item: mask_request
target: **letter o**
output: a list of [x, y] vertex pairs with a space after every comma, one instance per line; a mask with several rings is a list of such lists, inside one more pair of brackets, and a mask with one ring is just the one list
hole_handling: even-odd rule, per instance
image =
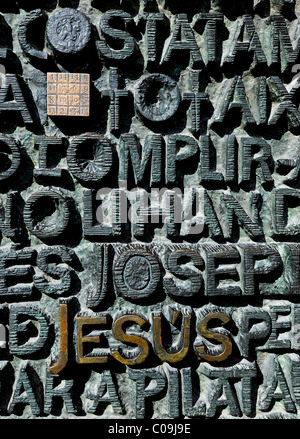
[[72, 8], [66, 8], [68, 7], [58, 9], [51, 15], [47, 23], [46, 30], [49, 43], [58, 52], [66, 54], [73, 54], [81, 52], [86, 47], [90, 40], [92, 32], [91, 25], [87, 17], [79, 11]]
[[154, 122], [162, 122], [168, 120], [177, 112], [181, 98], [179, 89], [176, 81], [166, 75], [156, 73], [143, 77], [137, 85], [135, 92], [135, 104], [139, 112], [147, 119]]
[[[86, 182], [99, 182], [102, 178], [108, 174], [112, 166], [113, 154], [110, 140], [101, 135], [95, 134], [84, 134], [75, 138], [69, 147], [67, 153], [67, 161], [71, 172], [77, 179]], [[88, 153], [92, 151], [93, 157], [91, 158]]]
[[159, 264], [156, 258], [149, 252], [143, 249], [129, 249], [120, 254], [114, 262], [114, 280], [116, 288], [120, 295], [131, 300], [144, 299], [150, 296], [156, 289], [161, 277], [161, 273]]
[[[38, 191], [31, 195], [25, 203], [24, 212], [24, 222], [30, 233], [41, 239], [51, 239], [60, 236], [65, 230], [69, 222], [70, 216], [69, 206], [65, 198], [60, 194], [48, 189]], [[39, 221], [37, 217], [40, 215], [44, 217]], [[51, 212], [51, 215], [45, 216]], [[38, 215], [34, 215], [35, 211]], [[53, 212], [53, 207], [55, 208]]]

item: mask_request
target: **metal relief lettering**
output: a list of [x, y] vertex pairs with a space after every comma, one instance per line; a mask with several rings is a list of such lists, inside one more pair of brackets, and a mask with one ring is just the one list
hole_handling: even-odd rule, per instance
[[165, 75], [157, 74], [153, 74], [147, 77], [142, 78], [136, 89], [135, 102], [140, 113], [146, 118], [152, 121], [161, 122], [166, 120], [173, 116], [179, 107], [180, 99], [180, 95], [178, 87], [175, 81]]
[[[0, 4], [0, 418], [63, 419], [154, 419], [175, 420], [178, 435], [181, 420], [227, 418], [231, 419], [300, 418], [300, 229], [299, 152], [300, 114], [299, 76], [300, 0], [270, 0], [246, 2], [142, 0], [20, 1]], [[108, 433], [120, 433], [114, 423]]]

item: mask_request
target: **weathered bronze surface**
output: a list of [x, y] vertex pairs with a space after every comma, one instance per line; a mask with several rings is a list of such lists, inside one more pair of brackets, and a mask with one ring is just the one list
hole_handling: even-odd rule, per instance
[[206, 0], [9, 0], [0, 3], [0, 419], [89, 419], [170, 420], [300, 418], [300, 154], [300, 0]]
[[49, 19], [47, 23], [47, 34], [49, 41], [53, 48], [60, 52], [68, 54], [79, 52], [88, 44], [91, 36], [91, 25], [89, 20], [80, 12], [71, 8], [62, 8], [54, 12]]

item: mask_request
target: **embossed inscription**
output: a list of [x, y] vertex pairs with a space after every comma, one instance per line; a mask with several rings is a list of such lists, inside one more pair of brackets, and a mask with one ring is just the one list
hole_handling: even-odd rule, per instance
[[[300, 145], [300, 26], [300, 0], [208, 1], [150, 0], [13, 0], [0, 3], [0, 418], [32, 418], [109, 419], [109, 435], [114, 438], [123, 419], [165, 420], [163, 434], [180, 435], [192, 419], [239, 419], [289, 418], [300, 419]], [[105, 423], [99, 427], [105, 437]]]

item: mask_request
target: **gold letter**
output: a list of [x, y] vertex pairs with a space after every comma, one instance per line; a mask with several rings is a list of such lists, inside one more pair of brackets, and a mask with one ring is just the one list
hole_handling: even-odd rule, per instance
[[96, 318], [88, 317], [77, 317], [77, 348], [78, 358], [77, 360], [79, 364], [104, 363], [108, 362], [108, 356], [104, 355], [99, 357], [100, 356], [84, 356], [83, 349], [83, 343], [100, 343], [100, 336], [83, 336], [83, 325], [107, 325], [107, 316], [94, 317]]
[[67, 301], [61, 300], [59, 309], [60, 319], [60, 356], [56, 364], [49, 367], [50, 373], [53, 374], [57, 374], [63, 370], [66, 365], [68, 361], [68, 310]]
[[123, 324], [130, 322], [137, 323], [141, 327], [148, 322], [138, 315], [124, 315], [116, 320], [113, 327], [113, 332], [116, 339], [122, 342], [126, 342], [136, 344], [140, 347], [140, 351], [136, 357], [130, 358], [124, 358], [117, 350], [111, 352], [114, 358], [123, 364], [130, 365], [135, 365], [143, 363], [147, 357], [149, 353], [149, 346], [147, 340], [139, 336], [135, 335], [129, 335], [124, 332], [123, 328]]
[[205, 346], [199, 346], [195, 348], [199, 356], [205, 360], [209, 362], [220, 362], [225, 360], [231, 355], [232, 351], [232, 344], [227, 336], [223, 334], [213, 332], [207, 329], [207, 326], [210, 320], [214, 319], [218, 319], [225, 323], [229, 322], [230, 318], [226, 314], [219, 312], [214, 312], [209, 314], [201, 320], [200, 325], [200, 332], [205, 338], [209, 339], [213, 339], [219, 341], [224, 345], [224, 349], [222, 353], [218, 355], [211, 355], [205, 352]]

